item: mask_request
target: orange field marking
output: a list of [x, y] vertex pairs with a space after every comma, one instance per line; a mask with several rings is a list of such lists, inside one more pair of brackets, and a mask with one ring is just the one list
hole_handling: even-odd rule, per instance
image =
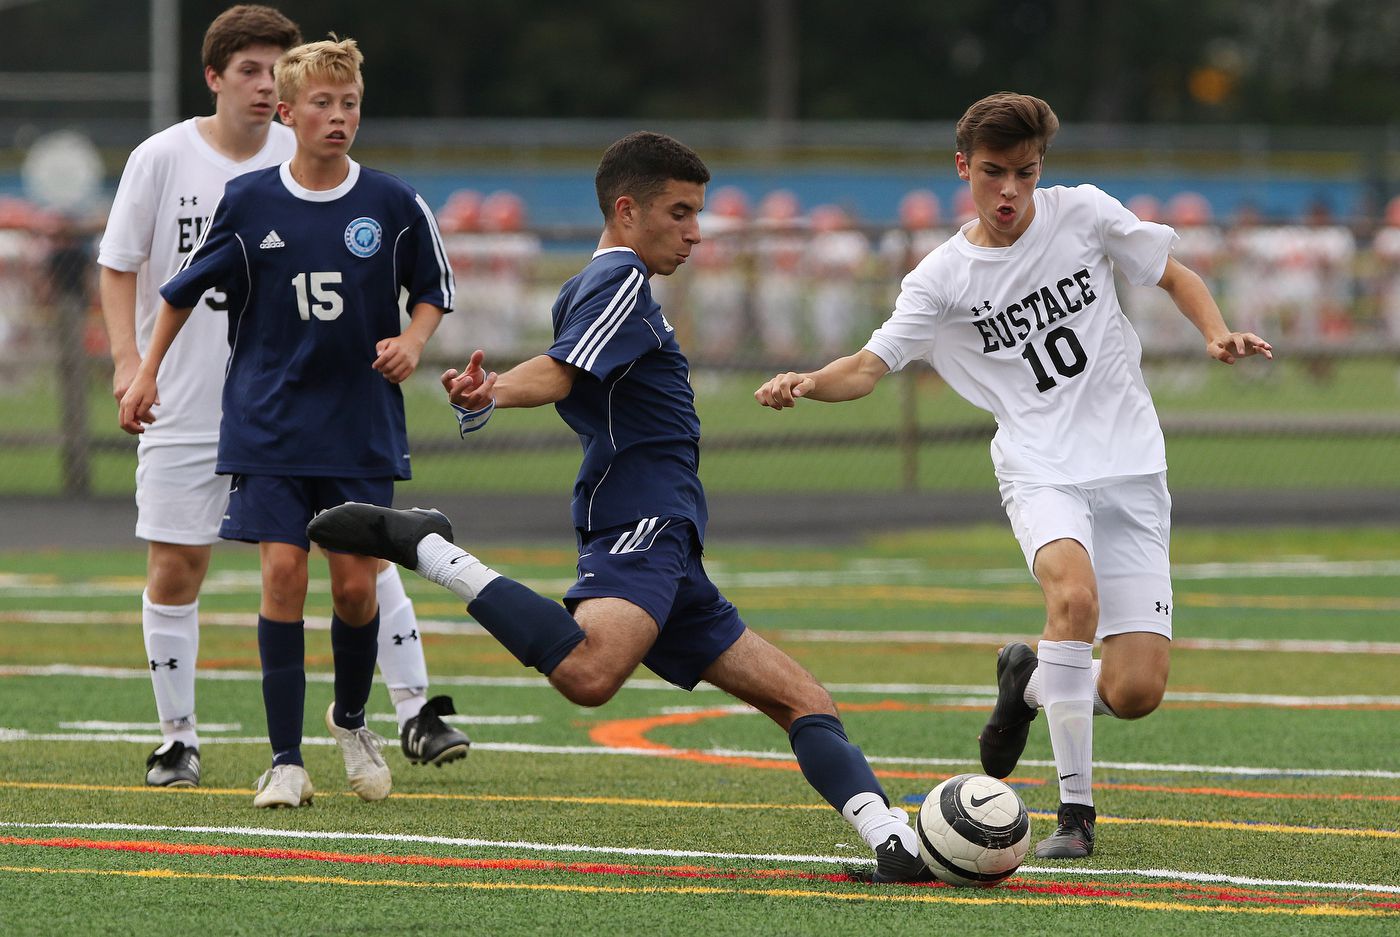
[[[720, 755], [688, 749], [680, 749], [652, 741], [646, 734], [653, 730], [670, 726], [693, 724], [704, 720], [738, 715], [734, 709], [712, 709], [603, 722], [590, 730], [590, 739], [601, 745], [654, 751], [663, 756], [693, 762], [770, 770], [800, 770], [794, 761], [778, 761], [740, 756]], [[1093, 788], [1152, 793], [1161, 793], [1241, 799], [1280, 800], [1345, 800], [1367, 802], [1400, 803], [1400, 795], [1377, 795], [1329, 792], [1323, 793], [1283, 793], [1224, 788], [1157, 785], [1120, 782], [1095, 782]], [[840, 705], [844, 711], [904, 711], [929, 709], [926, 705], [887, 700], [873, 703]], [[876, 776], [907, 779], [942, 780], [955, 775], [948, 773], [875, 769]], [[1013, 777], [1006, 779], [1009, 784], [1021, 786], [1040, 786], [1046, 783], [1045, 779]]]
[[[795, 761], [778, 761], [741, 756], [720, 755], [688, 749], [679, 749], [651, 741], [646, 734], [654, 729], [669, 726], [691, 724], [713, 718], [736, 715], [731, 709], [711, 709], [698, 711], [607, 721], [596, 726], [589, 731], [589, 738], [599, 745], [654, 751], [667, 757], [706, 764], [790, 771], [800, 771]], [[891, 778], [929, 780], [943, 780], [953, 777], [955, 773], [940, 772], [876, 769], [877, 776]], [[905, 709], [907, 704], [889, 700], [880, 702], [863, 704], [842, 704], [845, 711], [888, 711]], [[1007, 783], [1031, 785], [1045, 784], [1044, 780], [1012, 778]]]

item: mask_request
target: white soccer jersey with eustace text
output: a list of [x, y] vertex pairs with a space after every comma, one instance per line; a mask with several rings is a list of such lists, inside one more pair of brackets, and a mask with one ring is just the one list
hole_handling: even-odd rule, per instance
[[[134, 150], [124, 169], [99, 250], [98, 263], [113, 270], [137, 273], [135, 321], [138, 351], [146, 355], [160, 301], [159, 287], [177, 271], [202, 234], [230, 178], [288, 160], [295, 150], [295, 138], [289, 127], [272, 123], [265, 147], [252, 158], [238, 163], [218, 153], [201, 135], [195, 117], [153, 135]], [[199, 309], [185, 324], [163, 361], [158, 375], [161, 403], [152, 409], [156, 420], [142, 435], [142, 445], [216, 442], [219, 434], [222, 386], [229, 353], [227, 316], [209, 314], [203, 309], [224, 310], [222, 295], [213, 289], [200, 298]]]
[[1084, 484], [1109, 478], [1165, 471], [1165, 448], [1159, 422], [1140, 369], [1141, 346], [1120, 306], [1114, 287], [1115, 266], [1133, 284], [1155, 284], [1162, 276], [1176, 236], [1170, 227], [1141, 221], [1115, 199], [1092, 186], [1036, 188], [1032, 221], [1016, 243], [1006, 248], [978, 247], [964, 237], [971, 223], [927, 256], [904, 280], [895, 310], [865, 346], [895, 372], [915, 360], [926, 359], [959, 394], [994, 415], [999, 427], [992, 443], [992, 459], [1000, 479], [1055, 484]]

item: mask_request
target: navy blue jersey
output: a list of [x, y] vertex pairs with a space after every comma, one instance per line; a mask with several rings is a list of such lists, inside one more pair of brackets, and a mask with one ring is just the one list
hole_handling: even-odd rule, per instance
[[331, 191], [306, 190], [293, 180], [287, 164], [246, 174], [229, 182], [204, 236], [178, 273], [160, 288], [162, 296], [175, 308], [190, 308], [211, 287], [228, 293], [230, 354], [224, 388], [217, 471], [224, 474], [408, 478], [411, 474], [401, 391], [372, 368], [378, 340], [400, 335], [400, 290], [406, 290], [409, 310], [422, 301], [449, 311], [453, 304], [453, 279], [434, 219], [426, 203], [399, 179], [352, 163], [346, 181]]
[[597, 252], [588, 266], [564, 285], [553, 308], [554, 342], [548, 355], [583, 370], [567, 396], [555, 405], [560, 415], [580, 438], [584, 453], [572, 500], [573, 523], [579, 530], [590, 531], [630, 524], [642, 518], [667, 515], [688, 518], [703, 539], [707, 517], [706, 501], [698, 476], [700, 427], [689, 379], [689, 366], [659, 305], [652, 298], [645, 266], [631, 249], [615, 248]]

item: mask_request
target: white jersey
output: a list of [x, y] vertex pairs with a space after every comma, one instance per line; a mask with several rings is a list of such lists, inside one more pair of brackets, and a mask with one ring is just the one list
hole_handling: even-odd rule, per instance
[[959, 394], [994, 415], [999, 427], [991, 446], [999, 479], [1057, 484], [1085, 484], [1104, 479], [1165, 471], [1165, 448], [1160, 425], [1140, 369], [1141, 346], [1119, 304], [1114, 285], [1115, 266], [1130, 283], [1144, 285], [1159, 282], [1176, 237], [1171, 227], [1141, 221], [1119, 202], [1091, 185], [1035, 189], [1033, 220], [1015, 244], [1004, 248], [976, 247], [965, 238], [970, 223], [923, 260], [904, 280], [894, 312], [864, 346], [895, 372], [915, 359], [927, 360]]
[[[217, 152], [200, 134], [195, 117], [151, 136], [133, 151], [123, 172], [99, 250], [98, 263], [112, 270], [137, 273], [135, 324], [138, 351], [146, 355], [160, 302], [159, 287], [179, 269], [184, 259], [198, 241], [230, 178], [288, 160], [295, 150], [295, 137], [289, 128], [273, 122], [264, 149], [247, 161], [235, 162]], [[216, 442], [219, 434], [222, 386], [229, 353], [227, 315], [207, 315], [198, 307], [181, 331], [163, 361], [158, 376], [162, 402], [152, 410], [157, 419], [141, 436], [142, 445]], [[202, 297], [198, 306], [223, 311], [223, 296], [212, 289]]]

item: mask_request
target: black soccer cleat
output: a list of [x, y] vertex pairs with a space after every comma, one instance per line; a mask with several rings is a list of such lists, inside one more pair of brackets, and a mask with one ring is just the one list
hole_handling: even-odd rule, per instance
[[146, 782], [147, 786], [182, 788], [199, 786], [201, 767], [198, 749], [179, 741], [165, 743], [153, 751], [147, 760]]
[[312, 519], [306, 529], [308, 538], [319, 545], [332, 550], [386, 559], [412, 570], [418, 568], [417, 544], [428, 535], [436, 533], [449, 542], [453, 541], [451, 522], [440, 511], [417, 508], [398, 510], [362, 503], [348, 502], [321, 512]]
[[1058, 810], [1058, 824], [1056, 832], [1036, 845], [1034, 853], [1036, 858], [1084, 858], [1092, 855], [1094, 844], [1094, 830], [1096, 819], [1096, 812], [1093, 806], [1062, 802]]
[[855, 881], [871, 884], [912, 883], [931, 881], [934, 877], [923, 859], [916, 853], [909, 853], [897, 835], [891, 834], [887, 840], [875, 849], [876, 865], [873, 871], [865, 868], [847, 868], [847, 875]]
[[1026, 687], [1038, 663], [1035, 652], [1023, 642], [1005, 645], [998, 654], [997, 669], [998, 695], [992, 714], [979, 736], [981, 762], [984, 772], [994, 778], [1003, 779], [1011, 774], [1026, 746], [1030, 723], [1037, 717], [1037, 710], [1027, 705], [1024, 700]]
[[442, 716], [455, 714], [455, 708], [450, 697], [441, 695], [429, 699], [416, 716], [407, 721], [401, 733], [401, 744], [403, 752], [410, 762], [417, 764], [432, 764], [438, 766], [466, 757], [470, 746], [470, 740], [464, 733], [444, 722]]

